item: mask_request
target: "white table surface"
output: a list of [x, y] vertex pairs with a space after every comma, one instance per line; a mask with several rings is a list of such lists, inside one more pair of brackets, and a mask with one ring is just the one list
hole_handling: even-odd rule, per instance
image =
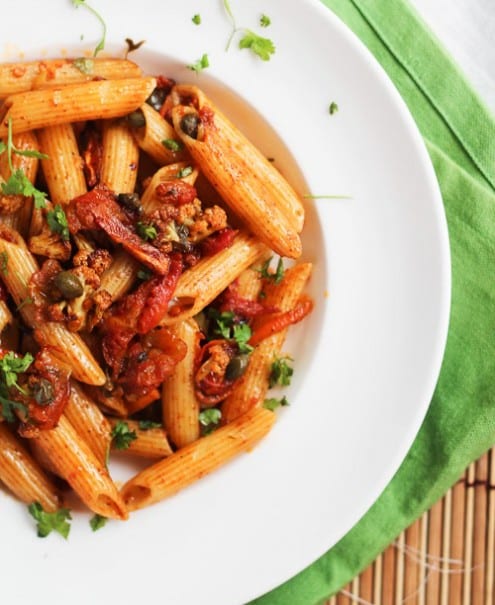
[[495, 0], [409, 0], [457, 62], [487, 105], [495, 112]]

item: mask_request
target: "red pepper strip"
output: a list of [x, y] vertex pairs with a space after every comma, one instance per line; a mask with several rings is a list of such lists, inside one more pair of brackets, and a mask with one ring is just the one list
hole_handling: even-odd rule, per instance
[[280, 313], [274, 314], [256, 328], [249, 341], [250, 346], [256, 346], [266, 338], [300, 321], [312, 311], [314, 305], [312, 300], [304, 296], [299, 299], [294, 308], [289, 311]]
[[160, 275], [167, 274], [169, 267], [169, 258], [155, 247], [144, 241], [134, 232], [132, 223], [115, 200], [114, 193], [107, 188], [98, 186], [92, 190], [72, 200], [69, 205], [66, 212], [70, 231], [73, 235], [82, 229], [102, 229], [115, 242], [121, 245], [128, 252], [149, 268]]
[[201, 241], [200, 245], [202, 256], [211, 256], [231, 246], [238, 232], [239, 231], [228, 227], [216, 232]]
[[137, 332], [140, 334], [145, 334], [158, 325], [166, 312], [171, 298], [183, 269], [183, 262], [178, 254], [171, 260], [169, 273], [163, 277], [155, 277], [151, 279], [144, 285], [148, 286], [148, 294], [142, 311], [137, 320]]

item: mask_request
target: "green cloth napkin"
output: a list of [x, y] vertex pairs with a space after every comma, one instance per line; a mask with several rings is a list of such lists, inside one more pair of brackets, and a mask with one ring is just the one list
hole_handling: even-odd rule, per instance
[[441, 372], [431, 405], [420, 431], [406, 459], [384, 492], [364, 517], [340, 542], [308, 568], [275, 590], [253, 601], [253, 605], [315, 605], [337, 591], [366, 567], [410, 524], [437, 501], [459, 477], [468, 464], [495, 444], [495, 121], [448, 56], [406, 0], [323, 0], [359, 37], [383, 66], [406, 102], [424, 138], [440, 184], [448, 222], [452, 259], [452, 296], [451, 319], [446, 350]]

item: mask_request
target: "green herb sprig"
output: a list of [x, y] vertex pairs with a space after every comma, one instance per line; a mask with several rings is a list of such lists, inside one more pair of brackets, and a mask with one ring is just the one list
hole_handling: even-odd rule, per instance
[[69, 521], [72, 519], [70, 510], [66, 508], [62, 508], [52, 513], [46, 512], [38, 501], [28, 505], [28, 510], [31, 515], [37, 522], [37, 535], [42, 538], [46, 537], [53, 531], [57, 532], [65, 539], [67, 539], [69, 535], [71, 527]]
[[96, 57], [98, 53], [104, 49], [106, 41], [107, 29], [106, 23], [100, 14], [84, 0], [72, 0], [72, 3], [75, 8], [83, 7], [95, 16], [100, 23], [102, 27], [102, 34], [100, 39], [98, 43], [93, 52], [93, 56]]
[[[263, 61], [268, 61], [276, 50], [275, 46], [272, 40], [259, 35], [249, 29], [237, 26], [230, 4], [228, 0], [223, 0], [223, 4], [226, 12], [231, 22], [232, 30], [226, 46], [226, 51], [228, 51], [234, 37], [238, 32], [243, 34], [239, 42], [239, 48], [244, 49], [249, 49]], [[260, 20], [260, 26], [267, 27], [270, 23], [269, 18], [263, 15]]]

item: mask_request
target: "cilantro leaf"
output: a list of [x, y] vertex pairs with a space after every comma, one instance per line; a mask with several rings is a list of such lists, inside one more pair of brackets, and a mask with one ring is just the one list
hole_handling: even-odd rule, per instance
[[111, 433], [112, 442], [115, 449], [122, 450], [128, 449], [133, 441], [137, 439], [137, 436], [135, 431], [130, 430], [128, 423], [124, 421], [118, 420], [114, 426]]
[[157, 237], [158, 233], [156, 228], [153, 224], [149, 223], [145, 223], [141, 221], [136, 224], [136, 232], [143, 240], [148, 241], [154, 240]]
[[265, 399], [263, 405], [264, 408], [270, 410], [270, 411], [274, 411], [279, 407], [283, 406], [282, 407], [290, 405], [286, 397], [285, 396], [280, 399], [273, 398]]
[[156, 428], [162, 428], [162, 424], [161, 423], [149, 420], [140, 420], [138, 424], [139, 429], [145, 431], [150, 430]]
[[230, 311], [226, 311], [219, 313], [216, 309], [211, 309], [209, 314], [214, 320], [216, 324], [213, 330], [214, 335], [219, 335], [226, 339], [231, 339], [231, 329], [233, 326], [234, 317], [235, 317], [234, 313]]
[[192, 22], [196, 25], [200, 25], [201, 23], [201, 18], [200, 14], [196, 14], [191, 18]]
[[91, 528], [94, 533], [105, 526], [108, 520], [109, 519], [99, 514], [95, 514], [90, 520], [89, 523]]
[[62, 508], [53, 513], [45, 512], [39, 502], [34, 502], [28, 506], [28, 510], [31, 515], [37, 522], [38, 537], [46, 537], [53, 531], [59, 532], [58, 533], [67, 540], [70, 530], [70, 524], [68, 521], [72, 519], [69, 509]]
[[212, 432], [217, 428], [222, 416], [222, 414], [220, 410], [216, 408], [208, 408], [203, 410], [199, 413], [198, 418], [200, 424], [203, 428], [203, 434], [206, 435]]
[[57, 203], [53, 210], [49, 210], [46, 216], [48, 225], [52, 233], [60, 234], [62, 241], [67, 241], [70, 239], [70, 235], [67, 218], [65, 213], [61, 205]]
[[271, 24], [271, 20], [267, 15], [263, 14], [262, 14], [260, 18], [260, 26], [263, 27], [267, 27]]
[[71, 0], [74, 7], [78, 8], [82, 5], [84, 7], [96, 17], [101, 24], [103, 29], [101, 38], [94, 50], [93, 55], [95, 58], [98, 53], [104, 49], [106, 38], [107, 29], [106, 24], [104, 20], [100, 14], [93, 8], [87, 4], [85, 0]]
[[26, 353], [24, 357], [16, 355], [13, 351], [9, 351], [0, 361], [0, 378], [7, 388], [14, 387], [24, 394], [24, 390], [17, 384], [18, 374], [26, 372], [35, 358], [30, 353]]
[[239, 353], [249, 353], [253, 351], [253, 347], [247, 343], [251, 337], [252, 333], [251, 329], [249, 325], [244, 323], [234, 325], [233, 330], [233, 337], [237, 344], [239, 349]]
[[14, 171], [6, 182], [1, 184], [1, 190], [4, 195], [22, 195], [28, 197], [33, 197], [35, 205], [35, 208], [42, 208], [46, 206], [45, 197], [46, 199], [46, 193], [39, 191], [29, 180], [21, 169], [18, 169]]
[[281, 358], [277, 358], [272, 362], [269, 377], [269, 387], [271, 388], [277, 385], [282, 386], [289, 386], [291, 382], [291, 378], [294, 372], [293, 368], [287, 363], [293, 360], [289, 355]]
[[199, 73], [205, 69], [210, 66], [208, 56], [205, 52], [201, 58], [196, 61], [195, 63], [187, 65], [187, 68], [198, 73]]
[[244, 49], [249, 49], [261, 59], [264, 61], [268, 61], [275, 52], [275, 47], [272, 40], [263, 37], [250, 30], [244, 30], [244, 35], [239, 42], [239, 48]]

